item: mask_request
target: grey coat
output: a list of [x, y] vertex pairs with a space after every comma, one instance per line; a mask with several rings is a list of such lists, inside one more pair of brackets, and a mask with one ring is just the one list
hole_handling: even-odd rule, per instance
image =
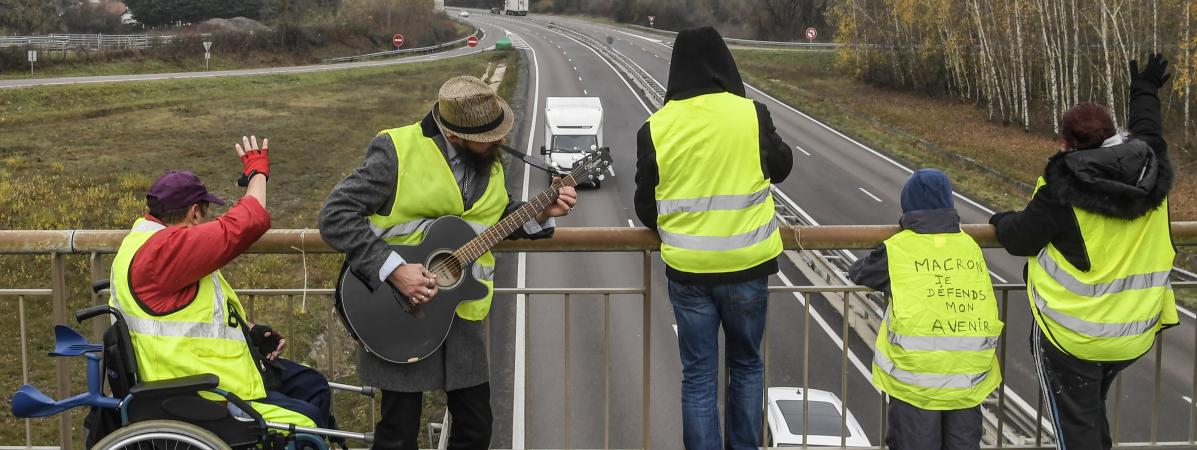
[[[321, 211], [319, 225], [322, 238], [332, 247], [346, 254], [352, 271], [376, 289], [382, 282], [378, 274], [391, 252], [390, 246], [371, 230], [368, 217], [374, 214], [389, 214], [396, 200], [398, 161], [393, 141], [386, 134], [374, 138], [367, 150], [364, 162], [346, 178], [334, 187]], [[456, 318], [444, 345], [429, 358], [413, 364], [393, 364], [369, 354], [359, 346], [358, 357], [358, 370], [361, 382], [386, 390], [408, 392], [436, 390], [457, 390], [488, 382], [489, 370], [486, 355], [486, 336], [483, 322]], [[442, 155], [448, 155], [444, 137], [429, 114], [420, 123], [424, 135], [432, 139], [442, 151]], [[489, 180], [489, 171], [478, 170], [472, 180], [471, 198], [464, 199], [468, 209], [483, 192]], [[508, 239], [537, 239], [551, 237], [553, 229], [547, 228], [533, 235], [519, 229]], [[504, 215], [511, 213], [522, 205], [508, 195], [509, 201]]]

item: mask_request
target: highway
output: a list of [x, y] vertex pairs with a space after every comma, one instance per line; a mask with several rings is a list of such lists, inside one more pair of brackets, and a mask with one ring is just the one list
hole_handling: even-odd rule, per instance
[[[494, 448], [642, 448], [642, 425], [649, 421], [651, 448], [681, 448], [680, 384], [681, 374], [672, 310], [667, 298], [664, 272], [658, 254], [651, 255], [650, 354], [651, 400], [648, 418], [642, 412], [643, 304], [639, 295], [613, 295], [605, 312], [603, 296], [572, 296], [567, 305], [562, 295], [496, 297], [490, 323], [493, 404], [495, 408]], [[580, 188], [580, 207], [557, 223], [562, 227], [639, 227], [632, 208], [636, 132], [652, 108], [609, 64], [584, 45], [536, 21], [551, 20], [612, 45], [663, 84], [667, 79], [670, 48], [660, 36], [577, 20], [534, 16], [519, 19], [478, 12], [468, 19], [487, 32], [480, 45], [429, 55], [356, 63], [229, 71], [0, 81], [0, 88], [313, 72], [420, 62], [478, 53], [509, 32], [525, 57], [516, 107], [520, 122], [509, 144], [536, 157], [543, 140], [545, 96], [599, 96], [605, 108], [605, 144], [613, 150], [615, 173], [600, 189]], [[794, 147], [794, 173], [778, 187], [820, 224], [894, 224], [902, 212], [897, 198], [910, 169], [752, 88], [749, 96], [768, 105], [781, 136]], [[1153, 411], [1154, 350], [1125, 372], [1118, 399], [1112, 391], [1109, 404], [1119, 401], [1119, 441], [1149, 441], [1152, 419], [1158, 421], [1158, 441], [1187, 440], [1193, 393], [1194, 316], [1186, 310], [1181, 325], [1166, 332], [1158, 411]], [[846, 344], [852, 357], [846, 373], [841, 371], [841, 319], [822, 296], [811, 296], [809, 386], [843, 396], [841, 381], [846, 375], [847, 404], [874, 445], [879, 444], [880, 397], [867, 378], [872, 346], [850, 333]], [[644, 276], [643, 255], [622, 253], [534, 253], [499, 255], [498, 287], [640, 287]], [[767, 342], [770, 386], [801, 386], [803, 382], [804, 296], [780, 293], [771, 295]], [[1011, 395], [1006, 408], [1019, 408], [1032, 416], [1040, 394], [1027, 340], [1032, 321], [1025, 293], [1010, 295], [1005, 369]], [[529, 198], [547, 187], [546, 174], [514, 164], [508, 174], [508, 189], [517, 197]], [[1024, 261], [996, 248], [985, 252], [996, 282], [1021, 283]], [[965, 223], [984, 223], [993, 212], [960, 196], [956, 205]], [[775, 286], [811, 284], [783, 257], [783, 273], [769, 282]], [[604, 364], [604, 335], [609, 338], [609, 364]], [[609, 411], [604, 415], [604, 391], [609, 393]]]
[[[517, 34], [532, 48], [528, 55], [543, 78], [538, 96], [587, 95], [602, 97], [606, 111], [605, 138], [616, 159], [616, 178], [597, 191], [582, 191], [582, 207], [560, 226], [624, 226], [635, 220], [632, 208], [634, 161], [634, 134], [648, 114], [648, 108], [612, 67], [578, 42], [535, 21], [546, 19], [584, 33], [602, 42], [612, 36], [614, 47], [664, 84], [668, 76], [669, 42], [659, 36], [559, 17], [508, 18], [474, 14], [474, 21]], [[863, 145], [752, 88], [749, 96], [768, 105], [781, 135], [795, 148], [795, 171], [779, 187], [820, 224], [893, 224], [901, 214], [898, 192], [912, 169]], [[571, 300], [571, 411], [564, 412], [562, 306], [559, 296], [552, 301], [530, 300], [528, 346], [527, 447], [563, 447], [567, 417], [572, 447], [602, 447], [602, 395], [591, 387], [602, 385], [602, 330], [594, 318], [603, 317], [600, 301]], [[1112, 390], [1109, 401], [1112, 421], [1115, 401], [1119, 402], [1119, 440], [1141, 442], [1150, 440], [1153, 416], [1158, 422], [1158, 441], [1187, 440], [1191, 406], [1194, 323], [1192, 313], [1182, 312], [1182, 325], [1166, 331], [1159, 410], [1153, 413], [1154, 350], [1125, 372], [1118, 400]], [[680, 366], [659, 256], [653, 259], [651, 442], [655, 448], [677, 448], [680, 435], [678, 388]], [[639, 441], [640, 307], [635, 298], [612, 307], [612, 362], [611, 447], [632, 447]], [[539, 287], [588, 287], [637, 286], [641, 277], [640, 255], [572, 255], [528, 254], [525, 285]], [[769, 347], [769, 386], [801, 386], [802, 374], [802, 306], [796, 295], [773, 294], [770, 304]], [[1032, 321], [1025, 293], [1011, 293], [1007, 323], [1007, 408], [1018, 408], [1032, 418], [1040, 395], [1027, 339]], [[840, 335], [839, 317], [818, 298], [813, 307], [829, 324], [830, 334], [811, 320], [811, 387], [840, 393], [840, 349], [829, 334]], [[847, 405], [876, 445], [880, 400], [865, 375], [871, 356], [870, 346], [851, 336], [848, 349], [864, 366], [849, 365]], [[985, 251], [995, 283], [1020, 283], [1024, 261], [995, 248]], [[965, 223], [984, 223], [994, 211], [958, 195], [957, 206]], [[542, 146], [543, 124], [537, 121], [529, 148]], [[534, 173], [529, 187], [534, 194], [544, 187], [544, 177]], [[782, 271], [793, 284], [806, 283], [790, 266]], [[516, 372], [502, 367], [507, 360], [493, 359], [497, 376]], [[500, 423], [495, 445], [506, 444]], [[503, 410], [504, 397], [496, 396], [497, 409]], [[770, 285], [786, 285], [776, 276]]]

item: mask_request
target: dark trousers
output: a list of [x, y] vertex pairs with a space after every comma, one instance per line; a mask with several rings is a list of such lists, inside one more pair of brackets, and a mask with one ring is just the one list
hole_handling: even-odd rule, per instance
[[[486, 450], [491, 443], [492, 419], [489, 382], [480, 385], [447, 392], [447, 406], [452, 418], [448, 444], [448, 449], [461, 450]], [[375, 438], [372, 449], [416, 450], [420, 427], [423, 402], [423, 395], [419, 392], [414, 393], [390, 391], [384, 390], [382, 394], [381, 416], [375, 431]]]
[[1032, 331], [1031, 344], [1037, 366], [1041, 385], [1051, 413], [1051, 418], [1057, 434], [1057, 448], [1063, 450], [1111, 449], [1112, 443], [1109, 425], [1106, 416], [1106, 400], [1109, 389], [1119, 372], [1132, 364], [1135, 360], [1106, 363], [1081, 360], [1059, 350], [1043, 334], [1037, 325]]
[[888, 429], [886, 437], [886, 445], [892, 450], [974, 450], [979, 449], [982, 436], [982, 414], [979, 406], [960, 410], [924, 410], [890, 396], [888, 411]]
[[280, 386], [274, 390], [267, 391], [267, 397], [256, 401], [263, 403], [279, 406], [304, 415], [311, 419], [320, 427], [328, 427], [331, 403], [331, 392], [326, 378], [316, 370], [291, 361], [280, 358], [275, 360], [282, 369]]

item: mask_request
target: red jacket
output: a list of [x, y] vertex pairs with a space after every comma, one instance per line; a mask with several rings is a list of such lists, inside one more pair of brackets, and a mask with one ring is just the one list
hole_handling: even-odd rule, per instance
[[[189, 227], [172, 226], [157, 232], [139, 249], [133, 258], [130, 269], [132, 290], [145, 307], [157, 314], [166, 314], [177, 311], [187, 306], [195, 299], [198, 281], [223, 267], [245, 251], [270, 228], [271, 220], [269, 213], [254, 196], [245, 196], [225, 214], [212, 221]], [[161, 223], [157, 218], [147, 214], [145, 219]]]

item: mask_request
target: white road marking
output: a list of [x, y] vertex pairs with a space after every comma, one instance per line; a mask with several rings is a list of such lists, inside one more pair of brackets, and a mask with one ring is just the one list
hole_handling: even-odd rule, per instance
[[672, 328], [675, 334], [675, 337], [678, 337], [678, 327], [675, 323], [674, 325], [673, 323]]
[[857, 188], [865, 194], [873, 199], [878, 202], [882, 202], [882, 200], [869, 192], [862, 187]]
[[[833, 342], [847, 355], [850, 362], [866, 380], [871, 380], [871, 369], [865, 366], [861, 361], [851, 350], [846, 348], [844, 343], [839, 336], [813, 307], [810, 311], [812, 317], [818, 325]], [[777, 275], [786, 286], [795, 286], [784, 273], [779, 272]], [[797, 292], [792, 292], [793, 296], [798, 300], [801, 305], [806, 306], [806, 300], [804, 296]], [[873, 386], [876, 392], [880, 394], [880, 390]]]
[[629, 219], [627, 220], [629, 228], [630, 227], [633, 228], [635, 227], [634, 223], [632, 219]]
[[577, 67], [575, 66], [573, 66], [573, 70], [576, 71], [577, 71]]
[[557, 33], [576, 42], [592, 52], [600, 61], [604, 62], [623, 83], [632, 95], [641, 105], [648, 114], [652, 114], [652, 109], [647, 105], [637, 92], [614, 66], [608, 61], [600, 56], [597, 51], [583, 44], [570, 36], [561, 33]]
[[811, 153], [808, 152], [802, 148], [798, 146], [795, 146], [795, 148], [807, 156], [812, 156]]
[[578, 81], [581, 81], [579, 82], [583, 81], [582, 78], [583, 77], [578, 77]]
[[[512, 448], [524, 448], [525, 424], [525, 409], [526, 393], [524, 389], [526, 382], [526, 351], [527, 341], [525, 332], [528, 312], [526, 301], [526, 295], [519, 293], [516, 297], [516, 313], [514, 357], [512, 428]], [[533, 149], [539, 100], [539, 86], [540, 76], [537, 56], [532, 46], [528, 45], [528, 50], [532, 54], [533, 70], [535, 76], [532, 113], [530, 122], [526, 149], [525, 153], [530, 154]], [[527, 256], [526, 252], [519, 252], [517, 263], [517, 288], [526, 288]], [[522, 201], [527, 201], [530, 181], [530, 170], [524, 169]]]
[[583, 91], [584, 95], [588, 95], [588, 91], [584, 89]]
[[990, 270], [989, 272], [991, 276], [999, 282], [1005, 284], [1003, 283], [1007, 283], [1007, 280], [1000, 276], [996, 273], [994, 271]]
[[1188, 403], [1192, 404], [1193, 402], [1191, 397], [1187, 396], [1181, 396], [1181, 399]]

